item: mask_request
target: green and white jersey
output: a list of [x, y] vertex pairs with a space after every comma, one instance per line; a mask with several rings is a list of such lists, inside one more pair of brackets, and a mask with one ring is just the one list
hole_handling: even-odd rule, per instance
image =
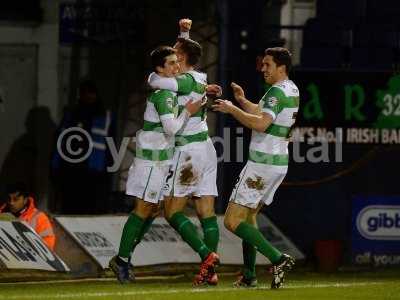
[[[148, 82], [152, 88], [160, 88], [170, 90], [178, 93], [179, 114], [183, 110], [187, 102], [191, 99], [196, 101], [200, 101], [206, 96], [207, 74], [196, 71], [190, 71], [174, 78], [168, 78], [162, 77], [154, 73], [150, 74]], [[197, 113], [189, 118], [183, 127], [176, 135], [176, 145], [180, 146], [195, 142], [206, 141], [208, 137], [208, 127], [206, 121], [206, 108], [204, 107]]]
[[288, 137], [291, 127], [294, 123], [299, 107], [299, 91], [297, 87], [292, 81], [288, 79], [272, 85], [259, 102], [259, 106], [262, 111], [271, 115], [273, 119], [272, 124], [267, 128], [265, 132], [258, 132], [253, 129], [249, 152], [249, 160], [259, 163], [278, 166], [288, 166]]
[[178, 106], [176, 93], [166, 90], [156, 90], [148, 97], [144, 117], [144, 125], [142, 129], [138, 131], [136, 142], [136, 157], [146, 160], [155, 161], [165, 161], [170, 159], [173, 157], [175, 141], [174, 135], [167, 135], [164, 129], [162, 122], [171, 119], [175, 119], [178, 115]]
[[[194, 115], [192, 115], [183, 127], [177, 134], [176, 139], [176, 145], [180, 146], [195, 142], [207, 141], [208, 137], [208, 128], [206, 120], [207, 112], [204, 106], [201, 110]], [[179, 111], [182, 111], [186, 104], [190, 99], [197, 101], [202, 101], [203, 98], [206, 97], [207, 74], [196, 71], [190, 71], [184, 75], [187, 76], [187, 74], [192, 76], [194, 80], [194, 84], [192, 86], [192, 91], [188, 94], [180, 94], [180, 91], [178, 89], [178, 97]]]

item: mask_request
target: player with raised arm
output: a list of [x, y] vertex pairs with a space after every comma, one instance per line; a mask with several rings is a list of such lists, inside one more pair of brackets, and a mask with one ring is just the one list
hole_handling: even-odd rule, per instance
[[[206, 120], [206, 108], [202, 108], [198, 113], [190, 117], [188, 121], [176, 136], [176, 152], [167, 182], [166, 195], [164, 204], [165, 208], [165, 217], [171, 225], [182, 237], [199, 255], [203, 261], [199, 274], [195, 277], [194, 286], [206, 283], [213, 285], [218, 284], [218, 278], [214, 267], [209, 262], [208, 255], [217, 251], [219, 239], [219, 230], [214, 209], [214, 199], [218, 195], [216, 183], [217, 165], [217, 157], [215, 149], [208, 133], [208, 128]], [[148, 80], [151, 87], [168, 89], [178, 92], [178, 102], [181, 110], [189, 99], [203, 98], [208, 93], [221, 94], [221, 88], [216, 85], [207, 85], [207, 74], [194, 70], [202, 54], [202, 47], [196, 42], [189, 39], [189, 31], [192, 22], [188, 19], [182, 19], [179, 23], [181, 31], [175, 46], [180, 66], [181, 75], [173, 79], [154, 76]], [[183, 211], [189, 198], [193, 198], [195, 206], [203, 231], [204, 237], [202, 242], [195, 229], [195, 225], [184, 215]], [[212, 254], [213, 259], [217, 260], [216, 256]]]
[[242, 239], [245, 266], [243, 274], [235, 284], [237, 286], [245, 286], [250, 287], [256, 285], [255, 263], [256, 251], [268, 258], [272, 264], [271, 270], [273, 277], [271, 288], [275, 289], [281, 287], [284, 281], [285, 272], [291, 269], [294, 264], [294, 259], [290, 256], [281, 252], [270, 244], [256, 227], [256, 215], [264, 205], [271, 204], [275, 192], [285, 177], [288, 167], [288, 137], [291, 127], [294, 123], [299, 106], [299, 91], [297, 87], [288, 77], [291, 66], [291, 55], [286, 48], [267, 48], [262, 63], [262, 70], [266, 82], [272, 85], [257, 105], [245, 98], [244, 90], [233, 82], [232, 86], [235, 99], [243, 109], [237, 107], [227, 100], [217, 100], [213, 106], [214, 110], [230, 114], [243, 125], [253, 130], [249, 152], [249, 158], [231, 195], [224, 222], [226, 228]]
[[[129, 171], [126, 189], [126, 194], [136, 198], [136, 204], [124, 226], [119, 247], [118, 255], [112, 258], [109, 265], [120, 283], [128, 283], [134, 280], [133, 273], [130, 268], [130, 258], [137, 244], [139, 244], [144, 235], [148, 230], [159, 210], [159, 202], [162, 197], [162, 191], [169, 169], [174, 152], [175, 144], [175, 135], [189, 119], [199, 111], [204, 103], [200, 101], [189, 100], [178, 116], [178, 105], [176, 93], [166, 90], [159, 89], [153, 91], [148, 98], [144, 115], [144, 124], [142, 130], [137, 131], [136, 150], [134, 161]], [[161, 77], [173, 77], [178, 74], [179, 66], [175, 48], [165, 46], [160, 46], [151, 53], [151, 60], [154, 71]]]

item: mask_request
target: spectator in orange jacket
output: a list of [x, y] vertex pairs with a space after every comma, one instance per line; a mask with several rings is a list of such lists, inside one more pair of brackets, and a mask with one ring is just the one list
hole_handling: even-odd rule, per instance
[[35, 203], [33, 197], [30, 196], [23, 184], [14, 184], [7, 187], [8, 198], [6, 203], [0, 207], [0, 213], [6, 213], [8, 212], [12, 214], [16, 217], [28, 223], [43, 240], [46, 245], [52, 250], [54, 250], [55, 242], [56, 240], [52, 225], [50, 221], [48, 216], [43, 212], [39, 210], [35, 207]]

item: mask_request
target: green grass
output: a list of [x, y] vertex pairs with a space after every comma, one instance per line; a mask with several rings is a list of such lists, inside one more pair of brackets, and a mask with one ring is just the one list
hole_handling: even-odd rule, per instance
[[366, 300], [370, 299], [385, 300], [400, 299], [400, 270], [391, 271], [352, 273], [341, 273], [329, 275], [307, 272], [289, 274], [285, 288], [278, 290], [269, 290], [269, 277], [259, 277], [260, 286], [256, 289], [233, 289], [232, 282], [235, 278], [231, 276], [221, 276], [220, 284], [216, 287], [205, 287], [193, 289], [190, 280], [184, 278], [166, 279], [139, 279], [137, 283], [129, 285], [121, 285], [113, 280], [96, 280], [65, 282], [53, 282], [6, 284], [0, 284], [0, 299], [118, 299], [184, 300], [213, 299], [245, 300], [249, 299], [272, 300], [278, 299], [291, 300], [314, 299], [323, 300], [336, 299], [341, 300], [350, 299]]

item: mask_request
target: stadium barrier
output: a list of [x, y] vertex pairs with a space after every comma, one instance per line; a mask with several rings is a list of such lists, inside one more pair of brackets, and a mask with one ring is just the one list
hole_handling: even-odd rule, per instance
[[56, 238], [55, 251], [60, 258], [67, 264], [70, 270], [69, 276], [73, 278], [90, 277], [98, 277], [103, 273], [103, 269], [99, 265], [85, 249], [57, 222], [55, 217], [53, 221], [53, 227], [55, 232]]
[[[55, 279], [65, 279], [89, 277], [103, 277], [111, 274], [108, 268], [108, 262], [117, 252], [122, 231], [127, 215], [122, 216], [55, 216], [53, 220], [55, 233], [57, 238], [55, 249], [55, 253], [48, 249], [37, 234], [26, 224], [10, 217], [0, 219], [0, 281], [23, 281]], [[186, 274], [198, 268], [200, 259], [163, 218], [157, 218], [150, 229], [136, 249], [133, 259], [136, 270], [137, 276]], [[242, 256], [241, 241], [223, 227], [223, 217], [219, 215], [220, 242], [218, 251], [221, 257], [220, 272], [232, 272], [233, 268], [242, 264]], [[278, 249], [290, 254], [299, 260], [304, 259], [303, 253], [264, 215], [259, 215], [258, 224], [261, 231]], [[259, 254], [256, 263], [262, 267], [271, 263]], [[200, 224], [197, 218], [191, 218], [201, 232]]]
[[[97, 216], [93, 217], [89, 216], [85, 217], [59, 216], [54, 219], [75, 241], [103, 269], [107, 269], [109, 260], [117, 253], [123, 226], [128, 216]], [[133, 259], [135, 267], [169, 264], [188, 264], [201, 262], [198, 255], [186, 244], [164, 218], [157, 218], [141, 242], [136, 248]], [[241, 240], [224, 228], [223, 223], [223, 217], [219, 216], [218, 220], [220, 232], [220, 241], [218, 252], [220, 255], [222, 265], [242, 265], [242, 257]], [[290, 254], [297, 259], [304, 259], [304, 255], [265, 215], [259, 215], [258, 220], [258, 224], [260, 229], [267, 238], [271, 241], [274, 246], [283, 251]], [[256, 263], [259, 265], [267, 265], [271, 263], [267, 260], [258, 254]], [[194, 224], [198, 227], [198, 231], [202, 233], [200, 224], [197, 218], [191, 218]]]
[[33, 229], [26, 223], [9, 216], [3, 214], [0, 220], [0, 281], [18, 280], [28, 276], [32, 277], [49, 278], [58, 278], [70, 270], [63, 260], [59, 257], [47, 247]]

